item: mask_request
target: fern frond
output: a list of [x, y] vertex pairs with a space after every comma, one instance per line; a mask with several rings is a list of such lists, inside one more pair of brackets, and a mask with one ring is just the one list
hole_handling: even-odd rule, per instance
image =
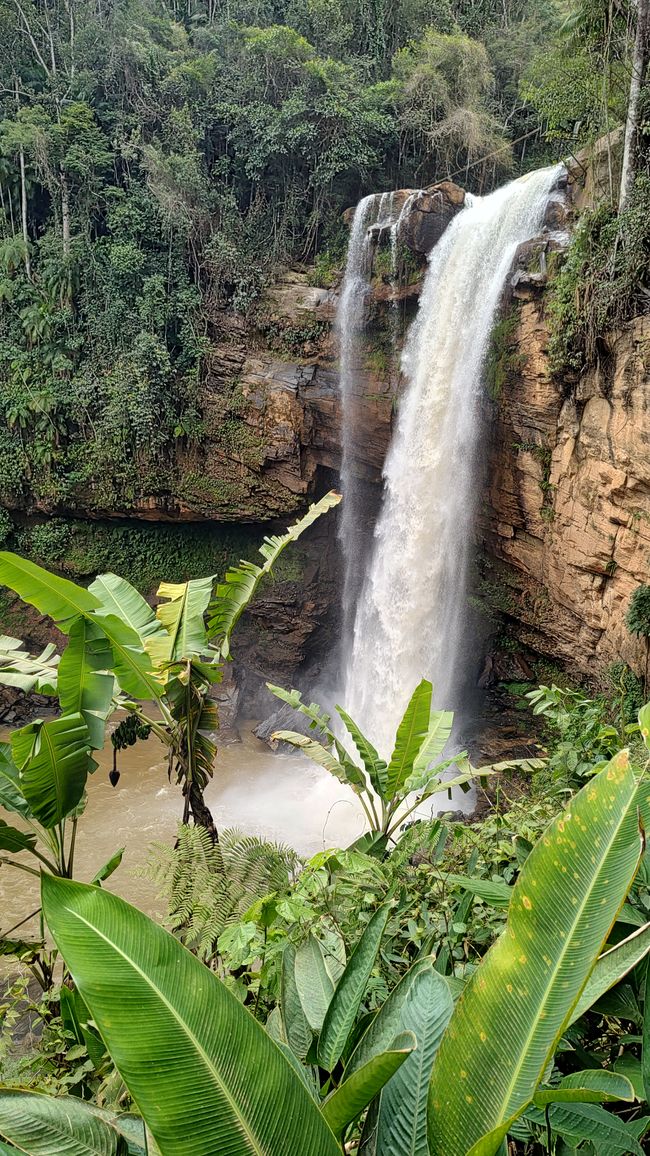
[[179, 825], [176, 845], [172, 847], [159, 843], [152, 844], [148, 861], [139, 873], [154, 882], [167, 905], [167, 925], [206, 963], [215, 956], [218, 938], [228, 926], [239, 921], [255, 902], [272, 892], [285, 895], [301, 863], [294, 850], [284, 845], [265, 841], [233, 829], [222, 831], [218, 844], [213, 844], [207, 831], [199, 826]]

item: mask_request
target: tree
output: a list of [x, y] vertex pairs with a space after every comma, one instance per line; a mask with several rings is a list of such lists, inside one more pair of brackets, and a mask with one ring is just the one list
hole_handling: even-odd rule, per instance
[[631, 595], [625, 621], [628, 631], [632, 634], [645, 638], [646, 642], [646, 658], [644, 676], [644, 685], [646, 696], [648, 692], [648, 667], [650, 659], [650, 586], [642, 583]]
[[508, 171], [511, 161], [510, 147], [491, 111], [490, 104], [494, 81], [487, 52], [482, 44], [460, 34], [443, 34], [429, 27], [420, 42], [402, 50], [394, 59], [394, 74], [400, 85], [398, 92], [399, 121], [402, 137], [402, 150], [423, 154], [424, 158], [417, 171], [426, 179], [439, 179], [464, 173], [464, 180], [468, 179], [470, 167], [481, 161], [481, 167], [473, 174], [480, 188], [488, 173]]
[[[261, 548], [264, 564], [245, 562], [230, 569], [215, 589], [214, 575], [178, 584], [162, 583], [157, 592], [160, 602], [155, 612], [129, 581], [110, 573], [97, 577], [88, 590], [11, 553], [0, 552], [0, 581], [48, 616], [69, 639], [51, 692], [58, 694], [62, 716], [81, 716], [89, 730], [88, 748], [102, 748], [106, 721], [117, 710], [125, 710], [130, 717], [118, 726], [113, 738], [116, 751], [153, 732], [167, 749], [169, 776], [181, 785], [184, 800], [183, 817], [205, 827], [216, 841], [218, 833], [203, 794], [213, 771], [217, 747], [210, 735], [219, 727], [216, 708], [209, 696], [210, 688], [221, 679], [221, 664], [230, 658], [230, 638], [235, 625], [284, 550], [322, 514], [341, 501], [333, 491], [309, 508], [308, 512], [283, 535], [266, 538]], [[20, 652], [15, 639], [0, 667], [0, 681], [11, 685], [39, 674], [39, 661]]]
[[627, 207], [638, 166], [639, 140], [643, 89], [646, 81], [650, 51], [650, 0], [636, 0], [636, 27], [625, 134], [619, 202], [619, 213]]

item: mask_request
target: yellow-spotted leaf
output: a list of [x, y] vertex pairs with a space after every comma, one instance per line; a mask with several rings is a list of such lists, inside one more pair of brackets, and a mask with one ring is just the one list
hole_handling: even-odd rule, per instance
[[505, 931], [484, 958], [458, 1002], [434, 1064], [429, 1091], [428, 1116], [429, 1142], [432, 1156], [495, 1156], [510, 1124], [530, 1105], [550, 1058], [593, 969], [610, 928], [634, 878], [641, 852], [636, 781], [624, 750], [577, 794], [564, 813], [556, 818], [528, 856], [514, 889]]

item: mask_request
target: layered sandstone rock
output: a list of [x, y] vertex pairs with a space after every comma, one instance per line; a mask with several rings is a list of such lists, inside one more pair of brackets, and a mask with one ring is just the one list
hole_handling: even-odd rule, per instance
[[609, 362], [591, 371], [575, 386], [551, 379], [546, 353], [547, 336], [542, 297], [521, 302], [515, 340], [524, 357], [522, 369], [508, 378], [494, 407], [487, 500], [482, 513], [483, 548], [499, 563], [491, 578], [506, 592], [501, 604], [518, 637], [535, 651], [565, 662], [570, 668], [593, 678], [614, 660], [623, 659], [640, 670], [644, 653], [642, 645], [628, 634], [624, 620], [631, 592], [647, 580], [650, 555], [650, 433], [647, 386], [650, 363], [650, 317], [639, 318], [624, 332], [612, 336]]

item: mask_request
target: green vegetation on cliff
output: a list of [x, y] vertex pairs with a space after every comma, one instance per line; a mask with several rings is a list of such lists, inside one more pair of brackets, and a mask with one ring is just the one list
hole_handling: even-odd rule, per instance
[[[447, 0], [435, 9], [419, 0], [262, 0], [198, 1], [168, 8], [154, 0], [121, 0], [105, 7], [86, 0], [2, 0], [0, 126], [0, 500], [10, 507], [130, 509], [139, 497], [178, 494], [205, 431], [202, 412], [203, 357], [221, 307], [247, 312], [277, 268], [340, 250], [340, 213], [367, 190], [412, 186], [455, 175], [472, 189], [486, 191], [506, 175], [557, 155], [569, 139], [590, 138], [623, 113], [624, 97], [613, 81], [604, 94], [578, 81], [569, 85], [562, 52], [591, 76], [604, 54], [602, 30], [576, 28], [569, 50], [560, 12], [549, 0]], [[607, 69], [617, 78], [628, 42], [618, 23], [608, 40]], [[550, 153], [543, 142], [546, 129], [554, 139]], [[327, 257], [317, 267], [329, 278]]]

